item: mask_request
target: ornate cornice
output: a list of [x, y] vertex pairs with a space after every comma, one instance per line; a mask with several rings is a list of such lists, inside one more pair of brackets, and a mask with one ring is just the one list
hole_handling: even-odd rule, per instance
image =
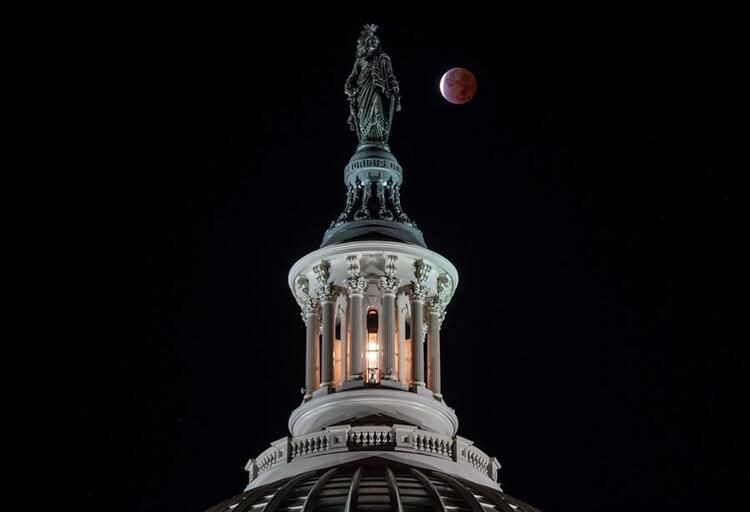
[[422, 259], [419, 259], [414, 264], [414, 272], [415, 280], [411, 281], [413, 299], [424, 301], [431, 291], [425, 284], [432, 269], [433, 268]]
[[313, 270], [316, 275], [316, 278], [320, 285], [327, 285], [330, 277], [330, 263], [325, 260], [321, 260], [319, 264], [314, 266]]
[[385, 257], [385, 263], [384, 268], [385, 276], [390, 277], [394, 276], [398, 269], [397, 263], [398, 259], [398, 256], [393, 254], [387, 254]]
[[454, 290], [454, 284], [452, 279], [449, 274], [444, 272], [439, 274], [437, 278], [437, 295], [439, 299], [442, 303], [447, 304], [450, 300], [453, 294]]

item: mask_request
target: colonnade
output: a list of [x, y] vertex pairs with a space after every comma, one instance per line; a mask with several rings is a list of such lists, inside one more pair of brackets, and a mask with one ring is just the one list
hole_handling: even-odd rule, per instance
[[[306, 325], [306, 369], [304, 394], [307, 399], [339, 389], [346, 389], [368, 385], [379, 385], [404, 388], [419, 392], [419, 388], [430, 390], [437, 398], [441, 398], [440, 353], [440, 328], [444, 315], [445, 303], [439, 289], [437, 294], [432, 294], [426, 283], [431, 267], [420, 259], [414, 265], [414, 279], [404, 285], [397, 276], [397, 255], [386, 255], [383, 275], [364, 277], [360, 272], [358, 256], [348, 256], [348, 278], [338, 285], [330, 282], [330, 265], [324, 261], [313, 267], [319, 287], [310, 295], [307, 280], [301, 276], [297, 281], [302, 317]], [[377, 334], [372, 337], [372, 329], [368, 329], [367, 317], [373, 310], [378, 312]], [[377, 368], [373, 369], [367, 351], [372, 350], [373, 338], [377, 343]], [[339, 357], [339, 367], [334, 370], [334, 353]]]

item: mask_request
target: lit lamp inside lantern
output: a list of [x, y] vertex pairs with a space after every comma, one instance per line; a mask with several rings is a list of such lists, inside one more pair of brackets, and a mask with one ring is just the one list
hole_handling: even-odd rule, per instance
[[366, 351], [367, 373], [367, 382], [372, 383], [378, 383], [380, 378], [379, 364], [380, 354], [378, 338], [378, 314], [376, 310], [370, 309], [367, 315], [367, 347]]

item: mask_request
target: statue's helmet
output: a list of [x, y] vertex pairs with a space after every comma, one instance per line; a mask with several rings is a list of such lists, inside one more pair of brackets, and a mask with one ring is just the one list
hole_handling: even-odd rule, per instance
[[371, 55], [380, 48], [380, 42], [378, 37], [375, 33], [377, 29], [377, 25], [369, 24], [364, 26], [360, 34], [357, 45], [357, 56], [359, 57]]

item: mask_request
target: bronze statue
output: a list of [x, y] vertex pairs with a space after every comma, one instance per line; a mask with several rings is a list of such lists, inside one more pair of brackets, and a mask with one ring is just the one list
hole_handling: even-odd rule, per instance
[[350, 115], [348, 121], [351, 129], [356, 132], [360, 143], [372, 142], [386, 144], [390, 133], [394, 111], [400, 111], [400, 103], [399, 84], [393, 72], [390, 57], [381, 50], [379, 38], [376, 34], [377, 26], [370, 24], [364, 26], [357, 43], [356, 60], [352, 71], [345, 83], [345, 89], [350, 105]]

